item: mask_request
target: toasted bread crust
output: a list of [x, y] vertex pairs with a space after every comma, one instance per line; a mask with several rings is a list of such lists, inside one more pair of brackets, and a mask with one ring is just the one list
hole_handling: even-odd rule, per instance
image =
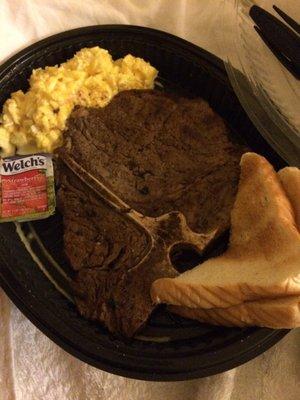
[[278, 174], [280, 180], [288, 198], [289, 198], [291, 204], [294, 212], [296, 224], [300, 231], [300, 169], [295, 167], [286, 167], [279, 171]]
[[246, 326], [261, 326], [276, 329], [291, 329], [300, 326], [300, 296], [290, 296], [285, 298], [270, 300], [261, 300], [249, 302], [245, 302], [241, 304], [227, 308], [201, 309], [192, 309], [187, 307], [173, 306], [169, 306], [169, 310], [184, 317], [198, 320], [202, 322], [209, 323], [214, 325], [233, 326], [243, 327]]

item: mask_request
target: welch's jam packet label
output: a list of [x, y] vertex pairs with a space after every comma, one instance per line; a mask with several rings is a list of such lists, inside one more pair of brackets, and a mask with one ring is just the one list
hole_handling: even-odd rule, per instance
[[52, 157], [48, 154], [33, 154], [35, 155], [17, 156], [1, 159], [0, 164], [0, 193], [1, 197], [0, 212], [0, 222], [15, 221], [25, 221], [46, 218], [55, 212], [55, 194], [53, 170]]

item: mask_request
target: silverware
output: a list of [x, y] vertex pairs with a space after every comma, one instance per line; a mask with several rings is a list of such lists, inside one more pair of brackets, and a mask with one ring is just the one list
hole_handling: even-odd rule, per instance
[[250, 16], [256, 24], [254, 27], [257, 32], [268, 47], [276, 57], [290, 72], [297, 80], [300, 80], [300, 25], [294, 20], [275, 5], [272, 7], [286, 23], [283, 22], [265, 10], [258, 6], [252, 6], [249, 13]]

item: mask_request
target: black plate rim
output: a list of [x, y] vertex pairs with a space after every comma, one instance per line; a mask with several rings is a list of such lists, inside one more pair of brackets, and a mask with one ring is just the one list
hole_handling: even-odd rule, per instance
[[[252, 337], [251, 346], [245, 349], [244, 343], [230, 345], [226, 348], [227, 360], [207, 367], [203, 370], [200, 366], [189, 372], [179, 372], [159, 374], [146, 372], [127, 370], [122, 367], [108, 364], [104, 361], [94, 358], [80, 346], [76, 346], [70, 342], [44, 320], [34, 312], [34, 307], [27, 306], [0, 273], [0, 285], [11, 300], [28, 319], [40, 330], [54, 342], [69, 353], [81, 360], [93, 366], [101, 369], [107, 372], [131, 378], [152, 381], [174, 381], [192, 379], [208, 376], [223, 372], [238, 366], [257, 356], [272, 346], [287, 334], [290, 330], [270, 330], [264, 329], [258, 330]], [[94, 25], [88, 27], [78, 28], [56, 34], [41, 40], [27, 47], [20, 51], [3, 63], [0, 67], [0, 78], [6, 75], [13, 66], [36, 52], [51, 45], [60, 43], [67, 39], [75, 38], [84, 35], [102, 31], [113, 32], [129, 32], [141, 35], [149, 36], [163, 42], [169, 42], [175, 46], [179, 46], [184, 48], [198, 57], [204, 58], [218, 73], [220, 79], [228, 85], [232, 91], [225, 69], [223, 62], [218, 58], [207, 51], [187, 41], [169, 33], [155, 29], [132, 25]], [[232, 348], [234, 345], [234, 352]]]
[[[87, 363], [106, 372], [121, 376], [140, 380], [155, 381], [178, 381], [195, 379], [210, 376], [224, 372], [239, 366], [252, 359], [269, 349], [287, 334], [290, 330], [271, 330], [266, 334], [267, 329], [261, 329], [257, 331], [251, 337], [251, 347], [245, 348], [245, 343], [247, 339], [242, 343], [230, 345], [225, 349], [228, 356], [227, 362], [217, 363], [204, 369], [200, 366], [193, 371], [176, 373], [167, 373], [161, 374], [128, 370], [114, 365], [112, 366], [101, 360], [97, 360], [82, 348], [76, 347], [72, 343], [67, 341], [62, 335], [38, 317], [35, 314], [31, 309], [27, 307], [13, 290], [8, 283], [0, 277], [1, 287], [10, 299], [23, 314], [44, 334], [64, 350], [78, 359]], [[224, 348], [220, 351], [224, 352]]]
[[159, 42], [163, 42], [167, 41], [174, 44], [176, 46], [180, 45], [182, 47], [186, 48], [189, 52], [206, 59], [207, 61], [211, 62], [213, 61], [214, 67], [220, 70], [220, 75], [229, 85], [229, 79], [225, 70], [223, 61], [216, 56], [194, 44], [173, 34], [160, 30], [136, 25], [116, 24], [104, 24], [102, 25], [94, 25], [72, 29], [55, 34], [40, 40], [30, 45], [19, 51], [1, 64], [0, 65], [0, 78], [7, 73], [7, 70], [18, 61], [19, 63], [24, 58], [37, 51], [54, 44], [58, 44], [66, 39], [74, 38], [87, 34], [92, 34], [101, 28], [101, 31], [135, 33], [141, 35], [150, 35]]

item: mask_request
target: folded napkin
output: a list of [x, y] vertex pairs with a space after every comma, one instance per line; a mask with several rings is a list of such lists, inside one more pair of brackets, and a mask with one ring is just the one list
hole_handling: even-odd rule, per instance
[[[294, 330], [278, 344], [256, 359], [234, 370], [212, 377], [185, 382], [167, 383], [144, 382], [120, 377], [100, 371], [74, 358], [59, 348], [30, 323], [11, 303], [0, 288], [0, 400], [161, 400], [254, 400], [296, 400], [300, 398], [300, 330]], [[87, 0], [1, 0], [0, 5], [0, 58], [1, 62], [25, 46], [49, 35], [73, 28], [96, 24], [136, 24], [164, 30], [182, 37], [199, 45], [220, 56], [224, 56], [224, 49], [220, 48], [216, 39], [220, 25], [218, 19], [224, 17], [222, 13], [222, 0]], [[284, 0], [276, 1], [279, 8]]]

